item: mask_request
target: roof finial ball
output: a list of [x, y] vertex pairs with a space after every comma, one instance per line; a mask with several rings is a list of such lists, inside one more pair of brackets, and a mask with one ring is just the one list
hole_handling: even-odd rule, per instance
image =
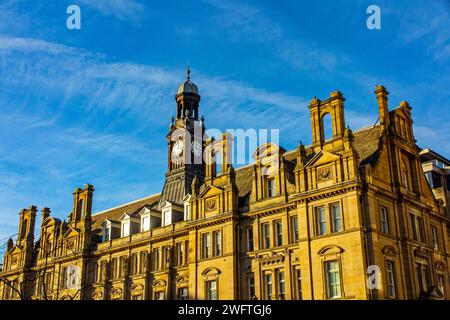
[[188, 63], [187, 68], [187, 72], [186, 70], [187, 76], [187, 81], [190, 81], [190, 67]]

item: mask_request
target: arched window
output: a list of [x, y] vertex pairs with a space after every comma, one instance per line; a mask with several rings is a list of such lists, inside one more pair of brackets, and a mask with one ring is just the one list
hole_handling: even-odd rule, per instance
[[79, 212], [78, 216], [80, 219], [84, 217], [85, 212], [84, 207], [84, 201], [82, 198], [80, 201], [79, 199], [78, 206], [78, 214]]
[[215, 152], [216, 171], [216, 176], [220, 176], [222, 173], [222, 152], [217, 150]]
[[332, 138], [333, 138], [332, 123], [331, 115], [329, 113], [325, 113], [322, 117], [322, 125], [323, 135], [324, 141], [328, 140]]
[[22, 221], [21, 234], [21, 238], [24, 238], [26, 236], [27, 230], [27, 219], [25, 219]]

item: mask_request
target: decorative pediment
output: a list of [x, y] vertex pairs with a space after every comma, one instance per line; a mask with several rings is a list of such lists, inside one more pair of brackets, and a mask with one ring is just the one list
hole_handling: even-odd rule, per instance
[[384, 248], [383, 246], [382, 253], [385, 255], [393, 257], [397, 256], [398, 253], [397, 252], [394, 247], [390, 246], [385, 246]]
[[187, 283], [189, 278], [187, 277], [189, 276], [180, 275], [182, 276], [178, 276], [176, 279], [176, 283], [178, 284], [182, 284]]
[[131, 291], [133, 292], [142, 291], [144, 290], [144, 286], [141, 284], [135, 284], [131, 287]]
[[120, 296], [122, 293], [123, 292], [121, 288], [113, 288], [111, 291], [111, 295], [114, 296]]
[[325, 255], [340, 254], [344, 252], [345, 250], [342, 248], [336, 245], [329, 245], [320, 249], [317, 254], [320, 255]]
[[221, 274], [221, 271], [218, 269], [214, 267], [208, 267], [210, 268], [206, 268], [201, 274], [202, 276], [207, 277], [216, 277]]
[[166, 281], [164, 280], [154, 280], [152, 284], [153, 287], [161, 287], [166, 286]]
[[131, 215], [127, 213], [125, 213], [121, 215], [119, 219], [121, 221], [125, 220], [129, 219], [127, 220], [131, 219]]
[[309, 167], [318, 166], [335, 162], [335, 161], [340, 160], [340, 156], [337, 155], [323, 150], [321, 150], [316, 154], [309, 160], [305, 166], [305, 168]]
[[67, 230], [65, 232], [63, 236], [65, 238], [66, 238], [74, 236], [78, 236], [80, 233], [79, 229], [73, 228], [69, 226]]
[[223, 193], [223, 189], [220, 188], [212, 185], [207, 185], [200, 193], [197, 198], [207, 198], [212, 197]]

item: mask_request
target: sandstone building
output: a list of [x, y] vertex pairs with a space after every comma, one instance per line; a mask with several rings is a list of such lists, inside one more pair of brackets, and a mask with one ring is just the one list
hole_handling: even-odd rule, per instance
[[[52, 217], [48, 208], [43, 208], [39, 239], [34, 238], [37, 207], [20, 210], [17, 241], [9, 240], [0, 277], [0, 298], [5, 299], [146, 299], [389, 299], [450, 298], [449, 267], [450, 259], [448, 200], [438, 201], [426, 179], [422, 165], [424, 157], [414, 138], [411, 108], [406, 101], [389, 112], [387, 90], [381, 85], [374, 90], [380, 119], [376, 125], [353, 131], [345, 126], [344, 97], [338, 90], [324, 100], [314, 99], [309, 103], [312, 131], [312, 144], [287, 151], [280, 146], [270, 143], [257, 147], [254, 164], [236, 168], [226, 161], [231, 142], [227, 134], [219, 140], [194, 141], [205, 129], [204, 121], [199, 120], [200, 97], [197, 86], [191, 81], [188, 72], [188, 79], [180, 86], [176, 95], [176, 113], [167, 136], [168, 155], [166, 180], [161, 192], [96, 214], [91, 213], [95, 187], [88, 185], [73, 192], [73, 211], [65, 222]], [[213, 159], [221, 159], [219, 163], [186, 161], [186, 156], [196, 160], [212, 144], [216, 152], [206, 152]], [[326, 115], [331, 118], [332, 137], [326, 139], [323, 120]], [[368, 268], [374, 272], [374, 281], [368, 285]], [[185, 132], [173, 139], [174, 131]]]

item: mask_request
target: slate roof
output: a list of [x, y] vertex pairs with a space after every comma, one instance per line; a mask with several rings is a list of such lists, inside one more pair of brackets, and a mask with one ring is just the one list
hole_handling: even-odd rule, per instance
[[379, 126], [371, 126], [357, 130], [353, 133], [355, 139], [354, 146], [359, 156], [360, 165], [364, 165], [369, 163], [373, 166], [375, 164], [380, 152], [381, 151], [379, 147], [380, 143], [380, 137], [381, 135]]
[[160, 194], [156, 194], [128, 203], [106, 210], [92, 215], [92, 227], [93, 233], [97, 233], [101, 231], [101, 225], [107, 218], [113, 220], [118, 221], [119, 219], [124, 213], [133, 214], [141, 210], [142, 208], [147, 206], [152, 207], [157, 203], [160, 197]]

